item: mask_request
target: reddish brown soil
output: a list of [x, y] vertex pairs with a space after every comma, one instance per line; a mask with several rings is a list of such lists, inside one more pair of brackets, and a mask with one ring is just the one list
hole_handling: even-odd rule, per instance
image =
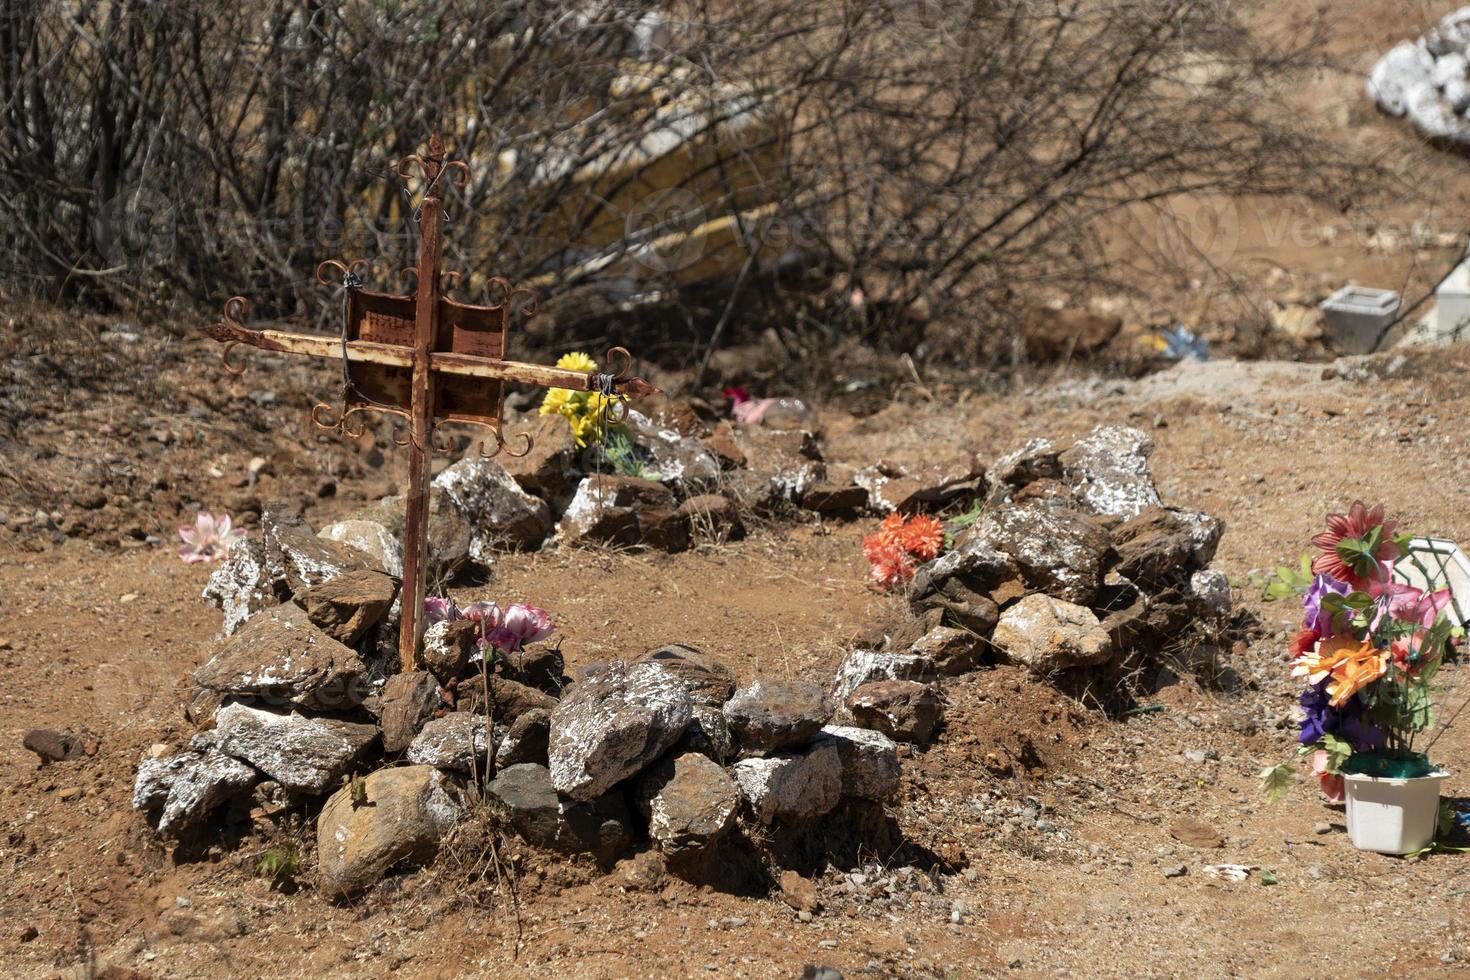
[[[0, 637], [5, 674], [3, 894], [0, 957], [13, 975], [44, 975], [93, 963], [146, 976], [287, 975], [689, 975], [796, 976], [806, 963], [827, 963], [851, 974], [973, 975], [984, 972], [1201, 975], [1451, 971], [1470, 948], [1463, 925], [1467, 859], [1447, 854], [1414, 863], [1353, 851], [1340, 815], [1303, 786], [1281, 805], [1268, 808], [1255, 792], [1255, 769], [1290, 752], [1290, 735], [1266, 717], [1289, 715], [1291, 689], [1274, 657], [1293, 611], [1238, 595], [1266, 621], [1265, 639], [1222, 660], [1245, 682], [1231, 693], [1201, 689], [1189, 675], [1144, 698], [1165, 710], [1119, 721], [1006, 667], [979, 672], [951, 684], [949, 725], [937, 745], [909, 759], [896, 821], [907, 839], [934, 856], [918, 890], [893, 902], [851, 895], [835, 869], [818, 880], [827, 908], [806, 924], [775, 897], [732, 895], [671, 881], [645, 893], [592, 867], [507, 845], [501, 855], [518, 880], [519, 920], [509, 890], [468, 880], [482, 852], [461, 842], [433, 868], [393, 877], [352, 905], [331, 905], [310, 888], [310, 853], [301, 891], [283, 895], [253, 873], [268, 836], [255, 834], [199, 857], [169, 855], [128, 805], [134, 763], [150, 743], [187, 737], [175, 689], [216, 630], [217, 615], [196, 597], [208, 569], [181, 564], [167, 545], [95, 552], [84, 536], [33, 553], [11, 533], [0, 557]], [[1064, 381], [1016, 403], [976, 395], [965, 403], [900, 404], [862, 421], [828, 409], [829, 456], [852, 459], [916, 439], [999, 452], [1031, 435], [1070, 436], [1104, 420], [1142, 425], [1159, 441], [1153, 468], [1168, 502], [1217, 512], [1230, 523], [1218, 560], [1233, 577], [1298, 554], [1325, 507], [1381, 496], [1415, 529], [1470, 540], [1463, 472], [1467, 349], [1413, 358], [1393, 381], [1321, 381], [1319, 366], [1210, 363], [1131, 383]], [[505, 558], [492, 585], [464, 593], [536, 600], [555, 612], [572, 665], [686, 639], [721, 657], [741, 674], [828, 675], [861, 628], [893, 611], [896, 601], [867, 591], [858, 546], [864, 524], [810, 523], [763, 529], [744, 542], [677, 555], [570, 551]], [[39, 769], [19, 738], [33, 724], [86, 732], [101, 742], [96, 758]], [[1031, 798], [1064, 834], [993, 825], [984, 816]], [[1170, 825], [1184, 815], [1207, 821], [1225, 844], [1202, 852], [1173, 839]], [[1227, 861], [1270, 868], [1280, 884], [1218, 882], [1202, 866]], [[1466, 794], [1463, 757], [1470, 735], [1454, 728], [1435, 752], [1454, 772], [1449, 792]], [[313, 509], [318, 519], [355, 504], [356, 481]], [[969, 905], [961, 925], [928, 903], [929, 890]], [[1181, 753], [1205, 748], [1220, 758], [1196, 765]], [[1182, 862], [1189, 874], [1165, 880], [1161, 869]]]

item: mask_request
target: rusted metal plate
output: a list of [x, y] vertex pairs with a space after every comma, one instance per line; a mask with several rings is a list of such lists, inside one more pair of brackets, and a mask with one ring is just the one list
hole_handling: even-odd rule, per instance
[[437, 350], [483, 357], [498, 360], [504, 357], [506, 346], [506, 312], [504, 307], [491, 307], [463, 304], [441, 296], [439, 300], [439, 342], [436, 346]]
[[359, 288], [350, 291], [348, 306], [348, 336], [350, 340], [358, 340], [412, 347], [414, 342], [415, 298], [410, 296], [387, 294]]

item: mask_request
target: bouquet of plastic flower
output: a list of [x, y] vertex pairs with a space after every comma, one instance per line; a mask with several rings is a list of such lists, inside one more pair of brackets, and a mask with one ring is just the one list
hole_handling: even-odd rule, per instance
[[946, 537], [945, 528], [938, 519], [927, 515], [916, 515], [906, 519], [896, 512], [884, 517], [877, 532], [863, 537], [863, 553], [869, 563], [871, 580], [875, 588], [886, 590], [905, 583], [914, 576], [914, 560], [927, 561], [937, 557], [945, 546]]
[[502, 653], [516, 653], [527, 644], [537, 642], [549, 636], [556, 628], [545, 610], [528, 604], [514, 603], [502, 609], [497, 603], [482, 601], [461, 607], [451, 599], [442, 597], [426, 597], [425, 602], [425, 619], [429, 625], [448, 620], [468, 620], [476, 623], [478, 633], [477, 646], [481, 655], [487, 649]]
[[[582, 448], [603, 441], [603, 420], [612, 400], [597, 391], [577, 391], [560, 388], [552, 388], [547, 391], [539, 410], [542, 415], [560, 415], [567, 419], [577, 447]], [[563, 355], [555, 364], [559, 368], [590, 373], [599, 370], [596, 361], [583, 352], [573, 352]], [[616, 424], [609, 416], [608, 426]]]
[[[1396, 522], [1385, 520], [1382, 504], [1370, 509], [1357, 500], [1346, 514], [1328, 514], [1327, 530], [1312, 539], [1318, 551], [1310, 564], [1310, 585], [1305, 574], [1294, 582], [1303, 593], [1304, 622], [1290, 649], [1292, 676], [1303, 678], [1299, 756], [1312, 759], [1312, 770], [1329, 799], [1341, 800], [1344, 792], [1344, 773], [1405, 779], [1427, 775], [1433, 770], [1423, 752], [1415, 751], [1416, 739], [1435, 725], [1434, 678], [1452, 642], [1463, 634], [1445, 612], [1450, 603], [1450, 590], [1426, 591], [1396, 579], [1395, 565], [1411, 561], [1427, 583], [1433, 578], [1407, 549], [1409, 535], [1395, 535]], [[1290, 761], [1261, 770], [1262, 786], [1272, 800], [1281, 798], [1295, 779], [1295, 766]]]

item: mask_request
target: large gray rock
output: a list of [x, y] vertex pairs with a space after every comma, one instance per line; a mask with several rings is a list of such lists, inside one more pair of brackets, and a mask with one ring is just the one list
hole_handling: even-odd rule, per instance
[[686, 683], [692, 701], [696, 704], [720, 706], [729, 699], [736, 690], [735, 676], [726, 666], [691, 645], [679, 643], [663, 646], [645, 655], [640, 662], [657, 663], [669, 670]]
[[842, 767], [838, 748], [831, 739], [798, 753], [782, 753], [766, 757], [742, 759], [731, 767], [730, 772], [753, 816], [759, 824], [768, 825], [777, 819], [805, 820], [822, 816], [835, 808], [842, 794]]
[[669, 752], [675, 755], [690, 752], [697, 752], [723, 765], [735, 757], [739, 748], [721, 708], [717, 706], [696, 703], [693, 708], [693, 714], [684, 735]]
[[993, 628], [999, 613], [997, 602], [1001, 590], [1020, 582], [1020, 571], [1010, 557], [983, 541], [975, 540], [972, 534], [949, 552], [919, 567], [909, 587], [910, 607], [918, 614], [933, 609], [942, 609], [945, 623], [965, 630], [977, 636], [987, 636]]
[[495, 552], [510, 549], [530, 548], [538, 545], [552, 530], [552, 519], [548, 503], [522, 489], [513, 476], [496, 460], [471, 457], [450, 465], [435, 478], [433, 487], [448, 497], [464, 516], [471, 530], [469, 553], [471, 559], [483, 565], [492, 564]]
[[[469, 522], [456, 504], [444, 492], [431, 492], [428, 525], [429, 576], [431, 581], [451, 581], [472, 563], [470, 553], [473, 535]], [[387, 496], [349, 515], [341, 523], [364, 521], [378, 525], [389, 534], [397, 546], [396, 552], [391, 547], [382, 552], [384, 562], [395, 552], [401, 565], [402, 556], [401, 545], [405, 521], [406, 503], [403, 496]], [[492, 564], [487, 557], [477, 562], [484, 570], [492, 569]], [[377, 556], [378, 550], [374, 548], [369, 551]], [[343, 539], [350, 540], [350, 536], [343, 534]], [[374, 538], [378, 533], [369, 531]]]
[[677, 431], [659, 426], [637, 410], [629, 410], [622, 426], [635, 446], [645, 470], [661, 482], [677, 485], [692, 493], [718, 479], [720, 467], [717, 457], [699, 441], [682, 435]]
[[366, 569], [383, 572], [383, 568], [365, 552], [341, 543], [321, 538], [299, 517], [268, 508], [260, 518], [269, 574], [273, 580], [284, 580], [293, 595], [298, 595], [309, 588], [330, 580], [348, 571]]
[[322, 710], [348, 710], [360, 704], [365, 696], [365, 665], [354, 651], [324, 633], [310, 622], [305, 611], [289, 602], [253, 616], [236, 634], [215, 644], [211, 656], [193, 675], [199, 687], [222, 694], [256, 697], [272, 703]]
[[824, 726], [814, 743], [814, 748], [829, 744], [836, 748], [840, 762], [841, 780], [841, 795], [881, 802], [888, 800], [896, 795], [900, 786], [900, 764], [895, 743], [886, 735], [870, 729], [847, 726]]
[[584, 802], [563, 798], [553, 788], [551, 776], [546, 767], [533, 764], [521, 764], [502, 769], [486, 790], [492, 805], [522, 838], [533, 844], [569, 853], [591, 853], [605, 863], [625, 849], [631, 838], [631, 816], [620, 792], [607, 793]]
[[159, 813], [157, 832], [163, 835], [179, 835], [201, 825], [214, 810], [234, 795], [250, 789], [261, 777], [253, 768], [214, 749], [207, 748], [202, 751], [187, 751], [159, 758], [146, 756], [140, 761], [136, 775], [132, 805], [134, 809]]
[[1065, 480], [1074, 490], [1081, 501], [1094, 513], [1127, 519], [1136, 516], [1147, 508], [1162, 504], [1149, 472], [1148, 459], [1156, 447], [1152, 439], [1138, 429], [1118, 426], [1097, 426], [1085, 437], [1060, 455]]
[[599, 475], [584, 478], [577, 488], [558, 526], [560, 538], [567, 542], [585, 541], [624, 545], [641, 545], [673, 551], [686, 548], [689, 538], [688, 515], [679, 512], [673, 493], [663, 483], [626, 476]]
[[725, 704], [723, 710], [731, 730], [746, 751], [767, 752], [807, 743], [831, 716], [833, 704], [820, 686], [809, 682], [758, 679], [738, 690]]
[[367, 554], [373, 562], [382, 568], [386, 574], [401, 579], [403, 570], [403, 559], [402, 546], [393, 524], [365, 517], [352, 517], [324, 526], [318, 533], [318, 537], [352, 547]]
[[543, 709], [532, 709], [517, 717], [501, 741], [496, 753], [496, 766], [501, 769], [520, 764], [532, 763], [544, 766], [549, 762], [550, 713]]
[[337, 791], [324, 806], [317, 820], [318, 867], [323, 888], [332, 896], [350, 896], [380, 879], [387, 870], [402, 863], [427, 861], [434, 856], [443, 837], [452, 829], [461, 811], [443, 774], [431, 766], [385, 768]]
[[1104, 562], [1112, 545], [1108, 534], [1098, 523], [1068, 508], [1050, 507], [1037, 501], [1003, 506], [986, 515], [974, 529], [973, 538], [976, 548], [987, 547], [1010, 558], [1028, 587], [1067, 601], [1087, 605], [1094, 600], [1102, 579]]
[[592, 801], [622, 780], [639, 773], [682, 736], [690, 720], [693, 707], [686, 686], [675, 673], [658, 664], [615, 661], [591, 667], [572, 685], [552, 712], [549, 751], [549, 768], [553, 785], [558, 792], [579, 801]]
[[296, 600], [306, 611], [311, 622], [330, 636], [347, 645], [353, 645], [385, 616], [397, 595], [398, 585], [396, 580], [386, 574], [365, 569], [349, 571], [309, 588], [297, 595]]
[[844, 704], [855, 689], [867, 683], [888, 680], [908, 680], [925, 683], [937, 680], [938, 672], [935, 664], [926, 657], [911, 653], [895, 653], [860, 649], [852, 651], [839, 667], [835, 675], [830, 697], [836, 704]]
[[216, 714], [216, 728], [211, 735], [214, 744], [226, 754], [251, 764], [293, 792], [317, 795], [334, 788], [344, 776], [355, 768], [379, 737], [377, 726], [324, 717], [309, 717], [296, 713], [282, 714], [233, 702], [222, 706]]
[[489, 768], [486, 753], [489, 726], [483, 716], [462, 712], [451, 712], [442, 717], [428, 721], [410, 745], [407, 752], [409, 762], [420, 765], [429, 765], [441, 770], [465, 774], [473, 772], [487, 773]]
[[273, 578], [264, 544], [259, 538], [242, 538], [232, 544], [225, 560], [211, 574], [201, 596], [223, 613], [222, 631], [224, 636], [231, 636], [252, 616], [261, 611], [278, 605], [287, 595], [285, 583]]
[[1113, 657], [1114, 649], [1109, 632], [1090, 609], [1040, 594], [1033, 594], [1022, 599], [1004, 612], [993, 636], [993, 644], [1007, 660], [1028, 667], [1032, 672], [1044, 677], [1069, 668], [1101, 664]]
[[648, 834], [671, 857], [703, 852], [726, 833], [734, 822], [741, 797], [738, 788], [722, 766], [701, 754], [692, 752], [675, 757], [669, 755], [639, 780], [636, 802], [649, 821]]

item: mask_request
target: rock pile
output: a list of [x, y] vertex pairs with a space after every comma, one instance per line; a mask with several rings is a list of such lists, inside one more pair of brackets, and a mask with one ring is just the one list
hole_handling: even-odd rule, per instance
[[[877, 729], [832, 723], [833, 701], [819, 685], [761, 678], [739, 688], [732, 671], [698, 649], [675, 643], [638, 659], [594, 664], [568, 679], [558, 650], [533, 647], [498, 658], [487, 674], [476, 659], [473, 623], [440, 621], [426, 631], [424, 669], [381, 677], [373, 635], [395, 603], [397, 580], [382, 569], [382, 557], [267, 514], [264, 544], [245, 547], [215, 575], [210, 592], [226, 611], [254, 609], [217, 641], [195, 676], [200, 716], [213, 718], [180, 752], [159, 746], [140, 763], [133, 805], [156, 815], [159, 833], [180, 836], [205, 830], [221, 806], [254, 792], [300, 804], [327, 796], [317, 823], [319, 882], [329, 895], [351, 895], [396, 866], [426, 860], [473, 800], [485, 799], [504, 826], [535, 845], [610, 863], [637, 845], [653, 847], [673, 872], [707, 877], [730, 847], [749, 850], [789, 829], [797, 833], [847, 800], [880, 806], [899, 791], [898, 745]], [[932, 703], [919, 698], [903, 710], [897, 730], [932, 727]], [[495, 523], [518, 519], [501, 509]]]
[[917, 569], [908, 593], [910, 606], [926, 633], [883, 638], [877, 649], [856, 650], [838, 671], [832, 693], [853, 716], [896, 737], [923, 741], [936, 723], [939, 710], [927, 686], [937, 678], [965, 672], [986, 660], [1016, 663], [1047, 679], [1072, 670], [1113, 666], [1149, 657], [1178, 637], [1189, 622], [1220, 617], [1229, 611], [1229, 585], [1222, 572], [1209, 567], [1224, 528], [1222, 522], [1206, 514], [1164, 507], [1147, 467], [1154, 445], [1143, 431], [1103, 425], [1066, 449], [1035, 439], [990, 466], [989, 507], [978, 521], [957, 536], [951, 551]]
[[1367, 93], [1383, 112], [1396, 117], [1407, 117], [1419, 131], [1428, 137], [1458, 144], [1470, 143], [1470, 6], [1449, 14], [1420, 39], [1402, 42], [1387, 52], [1372, 68], [1366, 84]]

